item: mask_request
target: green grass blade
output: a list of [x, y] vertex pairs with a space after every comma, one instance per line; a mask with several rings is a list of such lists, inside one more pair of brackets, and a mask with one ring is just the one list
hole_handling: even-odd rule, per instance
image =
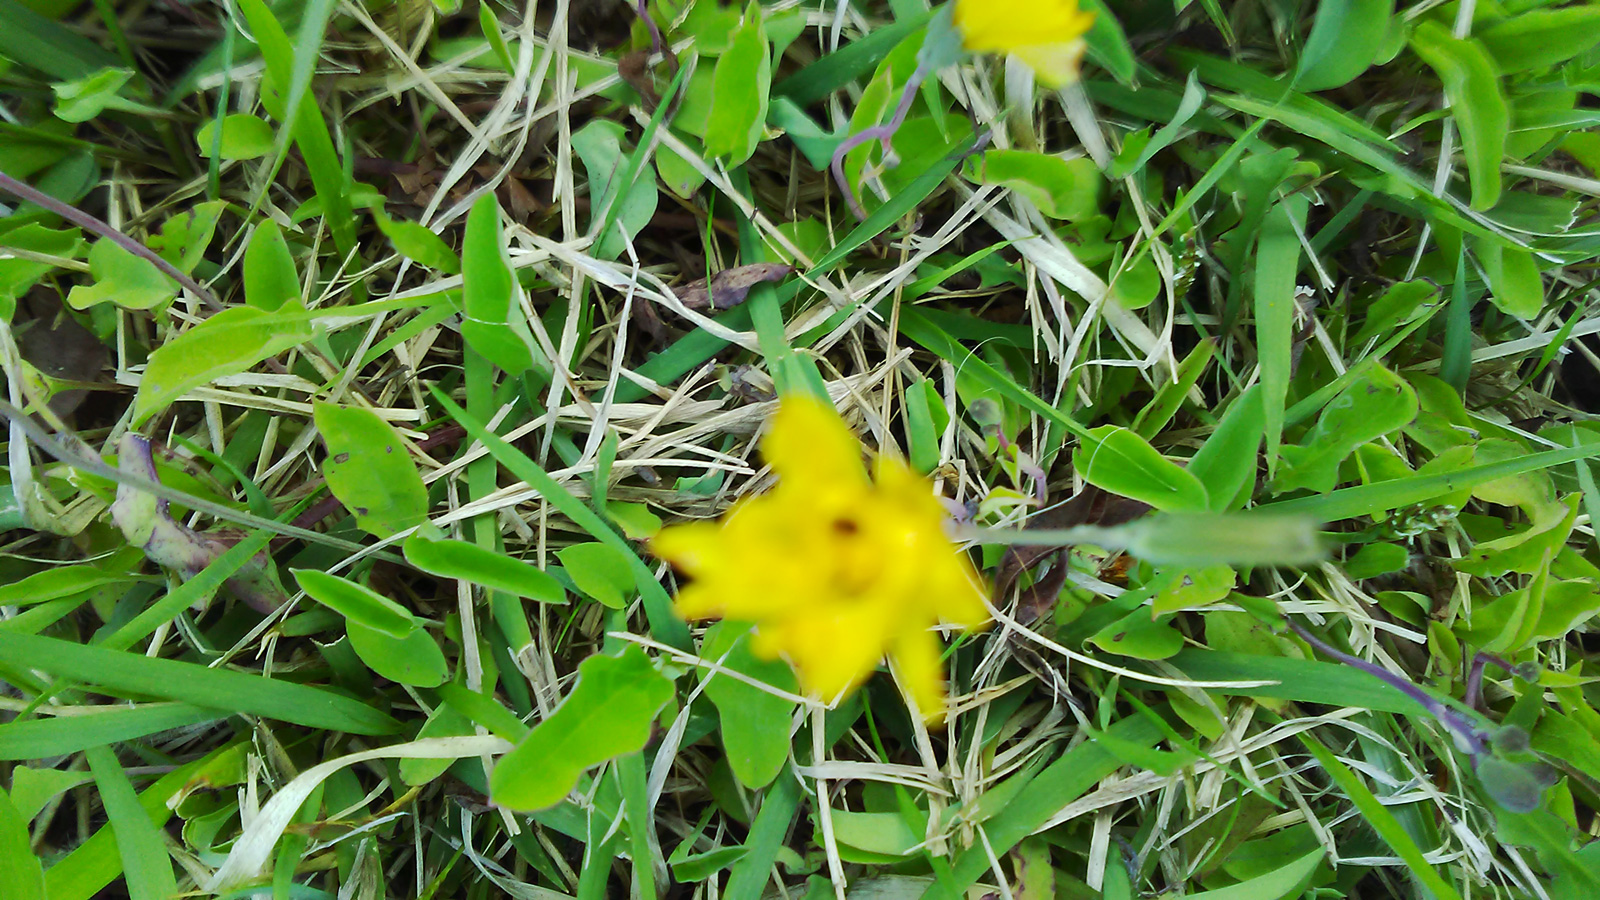
[[116, 694], [155, 697], [219, 709], [253, 714], [311, 727], [362, 734], [388, 734], [400, 730], [400, 723], [367, 703], [313, 687], [189, 663], [82, 645], [54, 638], [0, 633], [0, 656], [57, 675], [68, 675]]
[[104, 808], [115, 834], [117, 847], [121, 858], [130, 900], [169, 900], [177, 895], [177, 884], [162, 836], [141, 804], [124, 770], [109, 747], [101, 746], [86, 750], [85, 756], [93, 773]]

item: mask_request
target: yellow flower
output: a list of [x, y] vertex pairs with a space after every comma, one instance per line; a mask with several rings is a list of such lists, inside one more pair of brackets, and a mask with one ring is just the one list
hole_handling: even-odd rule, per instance
[[780, 477], [775, 490], [737, 504], [720, 523], [691, 523], [666, 528], [652, 540], [651, 549], [694, 579], [678, 593], [675, 608], [685, 619], [726, 618], [756, 623], [754, 651], [769, 658], [784, 656], [795, 669], [803, 688], [828, 700], [857, 688], [888, 654], [920, 710], [932, 721], [943, 717], [945, 699], [939, 637], [931, 628], [940, 621], [972, 629], [987, 622], [981, 578], [941, 529], [946, 514], [926, 481], [898, 460], [880, 456], [875, 481], [868, 478], [858, 441], [832, 408], [811, 397], [785, 397], [762, 445], [763, 455]]
[[1094, 13], [1081, 11], [1076, 0], [955, 0], [954, 25], [961, 34], [964, 48], [972, 52], [1002, 52], [1014, 55], [1031, 68], [1040, 82], [1051, 88], [1059, 88], [1076, 80], [1080, 60], [1087, 46], [1083, 38], [1094, 22]]

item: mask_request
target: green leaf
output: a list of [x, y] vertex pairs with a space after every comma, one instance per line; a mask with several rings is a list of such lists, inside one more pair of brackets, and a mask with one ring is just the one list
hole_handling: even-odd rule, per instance
[[58, 118], [75, 124], [85, 122], [96, 117], [107, 107], [118, 106], [125, 102], [117, 95], [135, 74], [131, 69], [119, 68], [106, 68], [82, 78], [51, 85], [56, 97], [54, 112]]
[[63, 716], [12, 722], [0, 726], [0, 760], [35, 760], [79, 752], [87, 748], [137, 739], [160, 732], [225, 718], [229, 714], [221, 710], [201, 708], [187, 703], [155, 703], [129, 707], [98, 708], [92, 715]]
[[[438, 705], [418, 732], [417, 740], [444, 737], [467, 736], [475, 734], [473, 721], [448, 701]], [[442, 776], [456, 760], [447, 758], [435, 759], [415, 757], [399, 760], [399, 778], [405, 785], [416, 786], [428, 784]]]
[[1342, 568], [1343, 575], [1354, 581], [1399, 571], [1405, 568], [1410, 559], [1410, 552], [1402, 545], [1390, 543], [1371, 543], [1363, 546], [1350, 558], [1346, 560]]
[[639, 751], [646, 745], [655, 716], [673, 697], [672, 681], [659, 673], [640, 647], [630, 644], [619, 657], [593, 655], [580, 665], [577, 686], [556, 711], [536, 727], [497, 764], [490, 778], [490, 797], [495, 803], [517, 811], [539, 810], [555, 805], [570, 793], [584, 770], [617, 756]]
[[17, 766], [12, 769], [11, 801], [25, 822], [29, 821], [47, 805], [51, 799], [72, 788], [89, 780], [89, 776], [81, 771], [72, 771], [50, 768], [34, 768], [26, 766]]
[[1373, 364], [1327, 404], [1317, 423], [1296, 445], [1284, 445], [1280, 452], [1280, 466], [1272, 487], [1277, 494], [1303, 489], [1321, 492], [1331, 491], [1339, 481], [1339, 465], [1361, 445], [1398, 430], [1414, 421], [1419, 409], [1416, 393], [1408, 383], [1387, 369]]
[[49, 569], [0, 586], [0, 606], [27, 606], [81, 593], [110, 584], [127, 583], [139, 580], [137, 576], [106, 572], [89, 565], [73, 565]]
[[[225, 116], [220, 122], [221, 142], [218, 156], [224, 160], [251, 160], [265, 156], [272, 152], [275, 142], [275, 136], [271, 125], [262, 119], [244, 112]], [[195, 138], [200, 156], [210, 158], [217, 139], [218, 121], [211, 118], [198, 130]]]
[[563, 604], [567, 602], [564, 588], [555, 578], [534, 566], [469, 542], [446, 539], [433, 541], [414, 535], [405, 540], [402, 548], [407, 561], [423, 571], [438, 577], [468, 581], [492, 589], [546, 603]]
[[[735, 777], [747, 788], [758, 789], [766, 786], [778, 775], [789, 758], [790, 726], [797, 704], [753, 685], [720, 673], [706, 672], [703, 676], [706, 695], [717, 708], [721, 725], [720, 734], [729, 765]], [[708, 631], [700, 651], [702, 658], [715, 662], [732, 671], [792, 693], [796, 690], [793, 672], [784, 662], [757, 658], [749, 648], [749, 628], [719, 622]]]
[[1342, 87], [1367, 70], [1379, 56], [1395, 10], [1395, 0], [1322, 0], [1317, 5], [1314, 21], [1299, 62], [1294, 81], [1295, 88], [1304, 91], [1321, 91]]
[[744, 163], [753, 153], [763, 134], [769, 98], [772, 63], [760, 5], [752, 1], [747, 8], [742, 26], [734, 35], [728, 50], [717, 61], [713, 75], [710, 117], [705, 135], [706, 152], [712, 156], [723, 157], [730, 168]]
[[[609, 120], [595, 119], [572, 135], [572, 149], [581, 161], [588, 176], [591, 207], [591, 230], [603, 227], [607, 219], [612, 223], [604, 235], [597, 235], [591, 253], [598, 258], [614, 259], [621, 255], [629, 241], [649, 223], [657, 207], [658, 193], [652, 178], [639, 178], [622, 146], [623, 126]], [[630, 183], [625, 183], [631, 171], [635, 176]]]
[[501, 237], [499, 205], [491, 191], [477, 200], [468, 215], [463, 245], [462, 266], [464, 320], [461, 325], [462, 336], [475, 350], [508, 373], [522, 373], [532, 367], [531, 338], [520, 308], [513, 301], [515, 287]]
[[96, 241], [90, 251], [88, 260], [93, 284], [73, 286], [66, 300], [73, 309], [84, 310], [103, 303], [112, 303], [126, 309], [145, 310], [170, 300], [177, 295], [178, 285], [147, 259], [137, 256], [110, 240], [102, 238]]
[[1260, 385], [1248, 389], [1229, 406], [1215, 430], [1190, 460], [1187, 470], [1203, 484], [1209, 497], [1209, 508], [1215, 512], [1223, 512], [1241, 507], [1244, 501], [1241, 497], [1254, 482], [1265, 420]]
[[1184, 636], [1165, 619], [1152, 620], [1150, 610], [1138, 609], [1121, 619], [1108, 625], [1089, 638], [1089, 642], [1109, 653], [1140, 659], [1151, 660], [1167, 659], [1178, 653], [1185, 645]]
[[461, 272], [461, 263], [455, 252], [431, 229], [417, 222], [393, 219], [386, 215], [378, 215], [376, 219], [380, 229], [391, 241], [401, 255], [431, 269], [448, 274]]
[[355, 517], [359, 527], [382, 539], [425, 521], [429, 504], [425, 484], [402, 439], [389, 424], [372, 411], [362, 407], [343, 407], [319, 402], [314, 405], [314, 422], [328, 449], [322, 472], [331, 491]]
[[290, 301], [298, 301], [301, 297], [300, 277], [286, 240], [277, 224], [267, 219], [252, 232], [243, 260], [243, 283], [246, 302], [249, 306], [268, 311], [277, 310]]
[[1558, 65], [1583, 54], [1600, 44], [1600, 8], [1582, 4], [1556, 9], [1532, 9], [1495, 23], [1477, 34], [1477, 38], [1498, 64], [1500, 71], [1508, 74]]
[[1310, 883], [1326, 852], [1319, 847], [1275, 870], [1232, 885], [1185, 895], [1187, 900], [1286, 900], [1300, 896]]
[[396, 638], [403, 638], [418, 627], [419, 621], [401, 605], [369, 588], [344, 578], [317, 570], [290, 569], [300, 587], [309, 596], [339, 613], [349, 620]]
[[28, 824], [31, 817], [22, 814], [4, 790], [0, 790], [0, 900], [47, 900], [42, 862], [31, 848]]
[[375, 674], [401, 684], [425, 688], [437, 687], [445, 682], [449, 675], [448, 663], [437, 643], [424, 628], [418, 627], [399, 637], [366, 626], [353, 619], [347, 621], [346, 625], [351, 647], [360, 658]]
[[102, 746], [88, 749], [85, 755], [96, 781], [100, 797], [115, 835], [131, 900], [169, 900], [179, 893], [169, 856], [161, 833], [143, 808], [126, 774], [110, 747]]
[[1287, 198], [1273, 205], [1265, 215], [1258, 240], [1253, 286], [1256, 335], [1268, 468], [1275, 470], [1281, 440], [1291, 370], [1293, 336], [1301, 245], [1295, 227], [1296, 213], [1303, 211], [1303, 204], [1293, 208]]
[[227, 201], [218, 200], [198, 204], [165, 220], [159, 234], [150, 237], [147, 244], [175, 268], [187, 275], [192, 273], [201, 260], [213, 237], [222, 213], [228, 206]]
[[988, 151], [972, 165], [968, 177], [980, 183], [1007, 187], [1029, 200], [1047, 217], [1077, 222], [1098, 213], [1101, 191], [1105, 178], [1091, 158], [1079, 156], [1069, 159], [1038, 152], [998, 149]]
[[1411, 37], [1411, 47], [1440, 77], [1461, 136], [1471, 187], [1471, 206], [1479, 211], [1489, 209], [1498, 202], [1501, 192], [1500, 167], [1510, 126], [1510, 117], [1493, 61], [1479, 41], [1456, 39], [1442, 24], [1426, 19], [1419, 22]]
[[594, 542], [574, 544], [556, 552], [568, 576], [581, 592], [611, 609], [622, 609], [628, 598], [636, 592], [636, 584], [627, 557], [609, 544]]
[[0, 633], [0, 657], [17, 664], [72, 678], [121, 696], [140, 695], [184, 702], [224, 710], [249, 713], [309, 727], [363, 734], [389, 734], [401, 729], [398, 722], [364, 702], [310, 686], [197, 664], [87, 646], [49, 637]]
[[1490, 288], [1490, 299], [1497, 308], [1509, 315], [1524, 319], [1532, 319], [1538, 316], [1545, 304], [1544, 288], [1540, 271], [1533, 252], [1519, 247], [1507, 246], [1496, 240], [1472, 238], [1471, 243]]
[[311, 319], [298, 302], [287, 302], [280, 309], [271, 311], [248, 307], [235, 307], [224, 310], [163, 344], [152, 353], [144, 371], [134, 404], [133, 423], [136, 427], [192, 389], [227, 375], [240, 373], [260, 362], [311, 339], [316, 333]]
[[1163, 511], [1204, 511], [1209, 507], [1206, 489], [1197, 478], [1182, 467], [1164, 457], [1134, 431], [1121, 426], [1107, 425], [1092, 429], [1075, 453], [1075, 467], [1085, 480], [1110, 492], [1141, 501]]

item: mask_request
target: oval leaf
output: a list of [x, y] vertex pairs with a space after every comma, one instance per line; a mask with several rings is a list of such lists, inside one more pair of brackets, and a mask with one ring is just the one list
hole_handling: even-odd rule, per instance
[[636, 587], [629, 561], [619, 550], [597, 541], [572, 545], [556, 552], [567, 574], [582, 593], [612, 609], [621, 609]]
[[311, 339], [316, 334], [311, 321], [298, 302], [290, 302], [274, 312], [247, 306], [224, 310], [159, 347], [151, 354], [140, 383], [134, 406], [133, 425], [138, 426], [192, 389], [228, 375], [239, 374], [260, 362]]
[[580, 665], [578, 684], [554, 714], [537, 726], [497, 764], [490, 778], [490, 798], [497, 804], [522, 812], [543, 809], [557, 804], [575, 787], [583, 770], [617, 756], [642, 750], [649, 738], [651, 722], [674, 694], [671, 680], [659, 673], [640, 647], [631, 644], [619, 657], [591, 656]]
[[1108, 491], [1143, 502], [1162, 511], [1200, 511], [1208, 508], [1207, 490], [1194, 475], [1161, 455], [1146, 440], [1127, 428], [1107, 425], [1091, 430], [1076, 452], [1075, 465], [1086, 481]]
[[315, 570], [293, 569], [291, 571], [302, 590], [309, 596], [345, 616], [349, 624], [360, 624], [393, 638], [404, 638], [418, 627], [417, 619], [401, 605], [369, 588], [338, 576]]
[[567, 603], [565, 590], [556, 579], [536, 567], [471, 543], [457, 540], [429, 540], [413, 535], [403, 543], [403, 553], [408, 561], [423, 571], [439, 577], [468, 581], [495, 590], [548, 603]]
[[353, 619], [347, 621], [347, 632], [352, 648], [360, 658], [375, 674], [399, 683], [426, 688], [438, 687], [448, 678], [448, 664], [438, 645], [425, 629], [415, 628], [400, 638], [368, 627]]
[[298, 300], [301, 295], [301, 286], [294, 260], [279, 226], [270, 219], [257, 227], [251, 236], [243, 261], [243, 283], [246, 301], [249, 306], [264, 310], [276, 310], [291, 300]]
[[[720, 731], [730, 769], [742, 784], [751, 789], [763, 788], [776, 777], [789, 757], [791, 720], [797, 704], [753, 685], [722, 674], [708, 672], [703, 675], [706, 695], [717, 708], [721, 724]], [[758, 659], [749, 648], [748, 627], [718, 623], [709, 630], [699, 652], [703, 658], [720, 663], [723, 667], [790, 692], [796, 688], [793, 672], [785, 662]]]
[[361, 528], [381, 538], [417, 525], [425, 519], [428, 506], [427, 491], [417, 467], [395, 430], [372, 411], [355, 407], [346, 408], [318, 402], [313, 411], [315, 425], [326, 443], [328, 454], [323, 470], [329, 489], [353, 514]]
[[1510, 126], [1510, 117], [1493, 61], [1478, 41], [1455, 39], [1444, 26], [1425, 19], [1418, 24], [1411, 41], [1412, 48], [1440, 77], [1461, 136], [1471, 187], [1471, 204], [1474, 209], [1485, 210], [1495, 206], [1501, 192], [1500, 167]]

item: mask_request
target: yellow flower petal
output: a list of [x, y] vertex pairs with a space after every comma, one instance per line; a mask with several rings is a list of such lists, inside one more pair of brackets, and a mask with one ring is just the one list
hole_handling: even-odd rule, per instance
[[953, 22], [962, 35], [964, 48], [976, 52], [1015, 52], [1018, 48], [1070, 43], [1078, 39], [1092, 26], [1094, 15], [1079, 10], [1077, 0], [956, 0]]
[[946, 706], [944, 682], [941, 661], [942, 646], [935, 633], [925, 629], [906, 632], [897, 639], [891, 650], [897, 673], [903, 688], [912, 698], [925, 721], [930, 724], [943, 720]]
[[1080, 39], [1072, 42], [1015, 47], [1010, 52], [1034, 71], [1037, 80], [1048, 88], [1059, 89], [1077, 80], [1081, 60], [1086, 48], [1086, 43]]
[[885, 633], [892, 625], [893, 613], [882, 605], [870, 603], [837, 609], [834, 613], [789, 618], [776, 623], [764, 623], [758, 626], [755, 648], [769, 655], [774, 651], [781, 653], [794, 667], [802, 688], [828, 701], [853, 690], [874, 672], [885, 653]]
[[866, 473], [862, 464], [860, 443], [831, 406], [810, 395], [794, 395], [784, 399], [761, 446], [763, 456], [783, 480], [786, 488], [837, 490], [866, 485]]

